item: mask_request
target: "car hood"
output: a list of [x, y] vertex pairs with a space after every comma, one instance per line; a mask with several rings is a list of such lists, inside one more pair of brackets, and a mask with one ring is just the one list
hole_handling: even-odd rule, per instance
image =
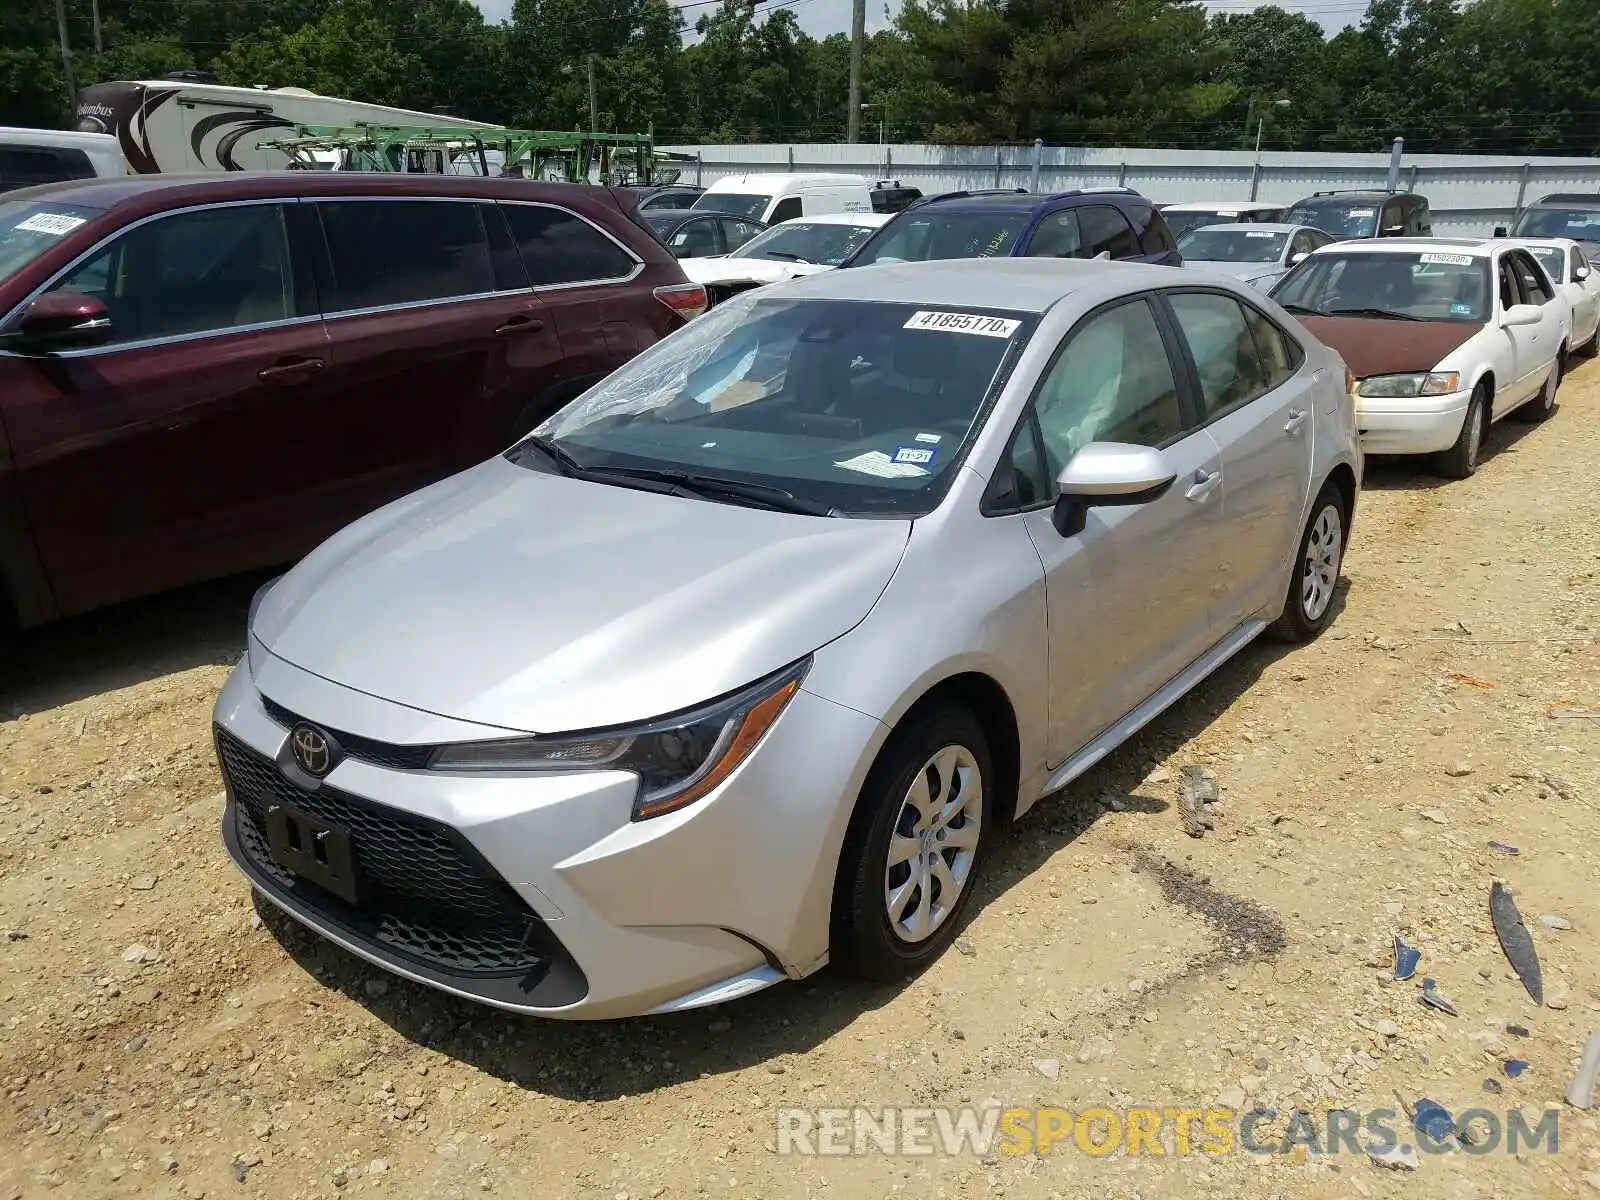
[[1216, 261], [1184, 258], [1184, 266], [1199, 269], [1213, 271], [1235, 278], [1246, 281], [1260, 277], [1283, 273], [1284, 268], [1273, 262], [1246, 262]]
[[680, 260], [679, 264], [689, 281], [709, 286], [721, 284], [751, 282], [763, 285], [833, 270], [830, 266], [806, 263], [791, 263], [778, 260], [724, 256]]
[[1325, 317], [1295, 314], [1297, 319], [1320, 341], [1340, 354], [1357, 379], [1386, 374], [1431, 371], [1444, 357], [1483, 330], [1484, 325], [1461, 322], [1415, 322], [1365, 317]]
[[887, 586], [904, 552], [912, 522], [803, 516], [665, 495], [543, 474], [496, 458], [384, 508], [334, 535], [267, 592], [254, 615], [251, 632], [269, 652], [306, 671], [367, 694], [444, 716], [526, 732], [568, 731], [634, 722], [674, 712], [732, 691], [805, 656], [859, 624]]

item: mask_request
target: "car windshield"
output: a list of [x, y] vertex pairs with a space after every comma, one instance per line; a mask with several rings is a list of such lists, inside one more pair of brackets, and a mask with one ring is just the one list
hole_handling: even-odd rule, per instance
[[844, 514], [915, 516], [932, 511], [944, 493], [969, 440], [980, 426], [1002, 365], [1029, 337], [1036, 319], [1021, 313], [975, 309], [931, 310], [899, 303], [775, 298], [753, 292], [728, 300], [628, 363], [543, 424], [531, 440], [510, 451], [513, 461], [550, 470], [555, 460], [530, 448], [541, 441], [571, 457], [566, 466], [607, 482], [626, 480], [625, 472], [658, 472], [754, 487]]
[[772, 198], [764, 194], [749, 194], [709, 191], [698, 196], [690, 207], [695, 210], [723, 213], [756, 220], [761, 219]]
[[1600, 241], [1600, 207], [1581, 209], [1570, 209], [1535, 207], [1524, 212], [1512, 231], [1514, 236], [1529, 237], [1563, 237], [1575, 240], [1595, 242]]
[[1205, 228], [1193, 231], [1178, 240], [1178, 250], [1186, 261], [1205, 261], [1239, 263], [1274, 263], [1280, 260], [1288, 237], [1288, 233], [1240, 228], [1235, 229], [1221, 228]]
[[771, 259], [831, 266], [836, 266], [863, 244], [875, 230], [876, 226], [791, 220], [760, 234], [735, 252], [735, 257]]
[[1029, 221], [1029, 214], [1023, 212], [991, 211], [921, 211], [899, 216], [866, 244], [851, 266], [866, 266], [875, 263], [999, 257], [1006, 257]]
[[1195, 212], [1174, 212], [1164, 209], [1162, 215], [1175, 238], [1181, 239], [1190, 232], [1208, 226], [1234, 222], [1237, 218], [1231, 213], [1215, 211]]
[[0, 202], [0, 280], [6, 279], [24, 268], [74, 230], [101, 214], [101, 210], [81, 205], [21, 200]]
[[1376, 235], [1380, 203], [1375, 200], [1337, 200], [1329, 199], [1304, 202], [1293, 207], [1285, 219], [1285, 223], [1311, 226], [1338, 238], [1363, 238]]
[[1566, 258], [1564, 250], [1558, 247], [1531, 247], [1530, 251], [1541, 263], [1552, 281], [1559, 284], [1567, 281]]
[[1291, 312], [1482, 324], [1488, 319], [1489, 278], [1486, 258], [1447, 252], [1380, 252], [1340, 253], [1323, 250], [1306, 260], [1271, 291], [1272, 298]]

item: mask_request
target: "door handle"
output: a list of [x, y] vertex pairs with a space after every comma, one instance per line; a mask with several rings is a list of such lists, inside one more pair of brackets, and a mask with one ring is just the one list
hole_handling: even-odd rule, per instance
[[1202, 501], [1221, 480], [1221, 472], [1207, 472], [1203, 467], [1195, 472], [1193, 484], [1185, 493], [1187, 499], [1195, 501]]
[[526, 316], [513, 316], [497, 327], [493, 332], [498, 336], [508, 336], [541, 331], [544, 327], [544, 322], [537, 318]]
[[1284, 426], [1285, 433], [1292, 434], [1298, 432], [1308, 415], [1306, 410], [1298, 409], [1289, 409], [1288, 418]]
[[302, 382], [310, 376], [325, 369], [326, 364], [322, 359], [312, 358], [296, 358], [284, 360], [259, 370], [256, 377], [264, 382], [292, 384]]

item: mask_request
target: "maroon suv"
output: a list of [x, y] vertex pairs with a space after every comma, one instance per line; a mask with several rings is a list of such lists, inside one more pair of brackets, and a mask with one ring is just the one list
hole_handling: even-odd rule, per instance
[[495, 453], [556, 408], [704, 308], [704, 289], [688, 283], [670, 253], [633, 219], [633, 200], [603, 187], [488, 179], [284, 172], [196, 177], [154, 175], [47, 185], [0, 198], [0, 564], [14, 622], [29, 625], [185, 583], [292, 560], [365, 511]]

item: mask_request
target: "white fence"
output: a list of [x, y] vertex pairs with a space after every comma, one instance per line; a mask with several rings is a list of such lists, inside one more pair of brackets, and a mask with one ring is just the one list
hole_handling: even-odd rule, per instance
[[[1266, 152], [1151, 149], [1087, 149], [1070, 147], [898, 145], [860, 144], [672, 146], [662, 148], [698, 156], [699, 162], [684, 174], [703, 184], [729, 174], [786, 171], [849, 171], [875, 178], [896, 178], [927, 193], [959, 189], [1019, 186], [1046, 193], [1086, 186], [1129, 185], [1158, 202], [1253, 199], [1286, 205], [1320, 189], [1384, 186], [1390, 174], [1391, 154]], [[1442, 235], [1485, 235], [1497, 224], [1508, 224], [1523, 205], [1551, 192], [1600, 192], [1600, 158], [1575, 158], [1418, 154], [1401, 156], [1398, 171], [1399, 188], [1424, 194], [1430, 201], [1435, 232]]]

